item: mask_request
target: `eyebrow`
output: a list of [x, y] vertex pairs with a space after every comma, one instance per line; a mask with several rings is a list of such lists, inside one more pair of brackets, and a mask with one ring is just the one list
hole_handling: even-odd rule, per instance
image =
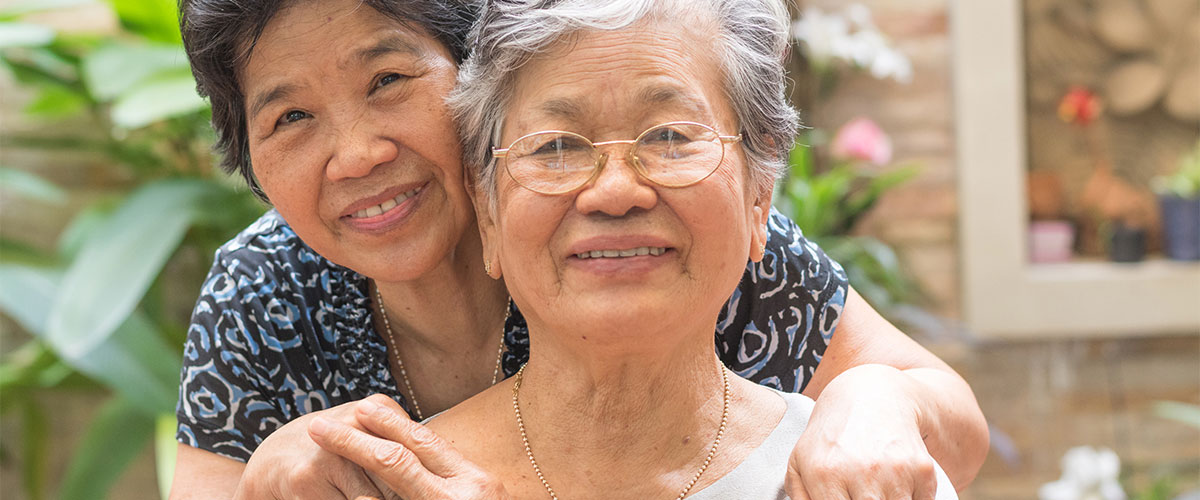
[[[366, 64], [386, 55], [397, 53], [411, 55], [415, 57], [423, 57], [425, 53], [417, 46], [402, 36], [390, 36], [382, 39], [373, 45], [357, 51], [353, 57], [361, 64]], [[273, 102], [286, 98], [297, 90], [297, 86], [290, 84], [282, 84], [256, 95], [251, 100], [249, 117], [255, 117], [264, 108]]]
[[[650, 85], [639, 90], [636, 95], [637, 102], [648, 108], [665, 105], [675, 105], [680, 106], [693, 113], [700, 114], [705, 112], [705, 106], [692, 95], [683, 91], [677, 87], [669, 85]], [[555, 117], [571, 120], [581, 120], [586, 114], [583, 103], [587, 99], [583, 97], [569, 97], [548, 100], [538, 105], [538, 110], [543, 113]]]

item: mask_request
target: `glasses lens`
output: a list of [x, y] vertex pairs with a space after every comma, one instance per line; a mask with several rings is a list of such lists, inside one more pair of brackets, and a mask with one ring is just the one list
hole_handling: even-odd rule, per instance
[[595, 162], [592, 145], [587, 139], [573, 134], [557, 132], [547, 132], [532, 135], [522, 138], [512, 145], [508, 154], [507, 167], [514, 179], [523, 186], [538, 192], [549, 193], [563, 192], [577, 187], [588, 179]]
[[697, 124], [678, 123], [664, 125], [646, 132], [638, 140], [634, 154], [642, 165], [649, 179], [666, 186], [682, 186], [697, 182], [705, 178], [717, 168], [723, 156], [723, 149], [719, 136], [713, 129]]

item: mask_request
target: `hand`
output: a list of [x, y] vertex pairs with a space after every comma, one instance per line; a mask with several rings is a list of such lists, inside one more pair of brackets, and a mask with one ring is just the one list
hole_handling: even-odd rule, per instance
[[357, 421], [361, 428], [336, 419], [318, 418], [309, 423], [309, 432], [315, 442], [327, 450], [350, 460], [368, 471], [390, 489], [407, 500], [506, 500], [510, 498], [500, 481], [492, 478], [467, 460], [447, 443], [423, 426], [410, 420], [407, 415], [394, 401], [382, 396], [372, 396], [355, 404]]
[[357, 425], [354, 410], [355, 401], [328, 409], [314, 412], [291, 421], [270, 434], [252, 454], [238, 483], [235, 500], [245, 499], [250, 500], [275, 499], [279, 500], [338, 499], [356, 500], [360, 498], [383, 499], [395, 497], [384, 495], [360, 467], [340, 456], [323, 449], [309, 437], [307, 430], [312, 419], [320, 418], [341, 422], [347, 426]]
[[855, 500], [870, 499], [893, 500], [934, 500], [938, 485], [934, 460], [928, 452], [921, 436], [918, 411], [905, 397], [907, 380], [905, 374], [893, 368], [880, 365], [863, 365], [848, 370], [837, 377], [822, 391], [807, 426], [790, 457], [786, 485], [787, 494], [794, 500]]

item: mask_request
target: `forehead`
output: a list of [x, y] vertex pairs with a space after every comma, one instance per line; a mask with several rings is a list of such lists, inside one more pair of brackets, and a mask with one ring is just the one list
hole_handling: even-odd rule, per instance
[[694, 119], [714, 120], [726, 109], [722, 73], [710, 30], [708, 35], [686, 23], [662, 21], [640, 23], [621, 30], [585, 30], [558, 41], [517, 71], [514, 81], [513, 109], [527, 116], [569, 120], [575, 122], [591, 119], [611, 119], [609, 112], [625, 113], [634, 122], [638, 115], [668, 110], [693, 113]]
[[267, 24], [260, 35], [247, 50], [249, 56], [239, 70], [239, 78], [245, 87], [251, 87], [264, 77], [281, 73], [316, 70], [324, 73], [338, 69], [343, 69], [385, 52], [398, 52], [418, 56], [431, 52], [446, 52], [441, 43], [425, 32], [392, 18], [357, 0], [309, 1], [294, 2], [279, 11]]

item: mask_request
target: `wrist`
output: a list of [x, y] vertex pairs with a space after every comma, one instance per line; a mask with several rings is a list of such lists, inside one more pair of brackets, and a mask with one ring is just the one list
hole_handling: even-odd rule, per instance
[[869, 407], [883, 415], [887, 415], [900, 421], [909, 422], [924, 437], [926, 430], [925, 409], [921, 406], [923, 385], [904, 371], [887, 365], [879, 364], [864, 364], [847, 369], [832, 380], [822, 391], [817, 400], [817, 408], [821, 408], [823, 401], [828, 406], [842, 406]]

